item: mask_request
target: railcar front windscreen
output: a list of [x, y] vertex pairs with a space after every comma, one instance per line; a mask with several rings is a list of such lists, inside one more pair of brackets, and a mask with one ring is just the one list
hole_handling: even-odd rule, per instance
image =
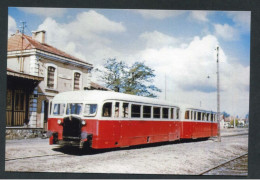
[[73, 114], [80, 115], [82, 113], [83, 105], [82, 103], [68, 103], [67, 105], [66, 114], [68, 115], [69, 114]]
[[96, 114], [97, 108], [97, 104], [85, 104], [84, 111], [84, 116], [95, 116]]
[[63, 103], [61, 104], [54, 104], [53, 113], [53, 115], [63, 115], [65, 110], [65, 104]]

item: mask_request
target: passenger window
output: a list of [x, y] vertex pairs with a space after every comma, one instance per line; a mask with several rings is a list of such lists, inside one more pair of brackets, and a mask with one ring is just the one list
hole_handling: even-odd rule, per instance
[[207, 115], [207, 121], [209, 121], [209, 113], [207, 113], [206, 117]]
[[201, 120], [201, 114], [203, 113], [199, 112], [198, 113], [198, 120]]
[[197, 113], [196, 110], [195, 112], [194, 110], [194, 120], [197, 120], [197, 115], [196, 117]]
[[168, 119], [169, 115], [169, 108], [163, 108], [163, 118]]
[[205, 113], [202, 113], [202, 119], [204, 122], [205, 118]]
[[179, 113], [180, 109], [178, 107], [176, 110], [176, 119], [179, 119]]
[[151, 106], [143, 106], [143, 118], [151, 118]]
[[132, 104], [131, 109], [131, 117], [139, 117], [140, 119], [141, 115], [140, 117], [141, 113], [140, 110], [141, 112], [141, 105], [138, 105]]
[[171, 119], [174, 119], [174, 108], [171, 108]]
[[153, 107], [153, 118], [160, 118], [160, 107]]
[[191, 120], [193, 120], [193, 111], [191, 111]]
[[115, 105], [115, 113], [114, 117], [118, 118], [119, 116], [119, 102], [116, 102]]
[[185, 119], [189, 119], [189, 111], [186, 111], [185, 114]]
[[111, 114], [112, 110], [112, 102], [108, 102], [103, 105], [102, 116], [105, 117], [111, 117], [112, 112]]
[[54, 104], [53, 111], [53, 115], [63, 115], [65, 111], [65, 104]]
[[85, 116], [95, 116], [97, 108], [97, 104], [85, 104], [84, 113]]
[[212, 113], [210, 114], [211, 118], [212, 123], [214, 119], [213, 118], [213, 114]]
[[123, 118], [128, 118], [129, 116], [129, 112], [128, 114], [129, 109], [128, 111], [129, 107], [129, 103], [123, 103], [123, 113], [122, 114]]

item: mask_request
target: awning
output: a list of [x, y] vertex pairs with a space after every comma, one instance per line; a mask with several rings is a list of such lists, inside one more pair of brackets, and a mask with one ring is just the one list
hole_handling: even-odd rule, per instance
[[43, 81], [44, 79], [43, 77], [37, 76], [32, 75], [19, 72], [17, 72], [8, 68], [7, 69], [7, 75], [17, 77], [28, 79], [39, 81]]

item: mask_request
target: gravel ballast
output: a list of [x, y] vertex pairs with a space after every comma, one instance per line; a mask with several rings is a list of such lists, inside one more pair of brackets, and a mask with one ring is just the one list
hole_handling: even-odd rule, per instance
[[[44, 139], [10, 140], [6, 141], [6, 156], [5, 171], [11, 171], [34, 172], [70, 172], [99, 173], [116, 173], [139, 174], [177, 174], [196, 175], [213, 167], [245, 153], [248, 151], [248, 135], [240, 135], [242, 136], [222, 137], [222, 142], [216, 142], [215, 139], [211, 139], [199, 141], [185, 141], [170, 143], [164, 143], [148, 146], [139, 146], [135, 147], [118, 149], [87, 152], [71, 151], [76, 149], [65, 149], [58, 146], [52, 146], [48, 145], [48, 139]], [[223, 135], [242, 134], [247, 132], [247, 129], [225, 129], [220, 133]], [[25, 158], [31, 156], [42, 156], [44, 157], [30, 158]], [[17, 158], [24, 158], [24, 159], [13, 160]]]

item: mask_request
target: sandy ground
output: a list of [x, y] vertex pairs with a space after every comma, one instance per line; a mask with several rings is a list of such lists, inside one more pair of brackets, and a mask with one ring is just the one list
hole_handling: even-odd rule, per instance
[[[243, 154], [248, 151], [248, 135], [242, 135], [244, 136], [223, 137], [221, 142], [216, 142], [212, 139], [201, 141], [192, 141], [168, 143], [164, 143], [147, 146], [141, 146], [120, 149], [106, 150], [87, 152], [89, 151], [80, 152], [73, 148], [65, 149], [58, 146], [52, 146], [48, 145], [48, 139], [10, 140], [6, 141], [6, 160], [5, 167], [6, 171], [40, 172], [73, 172], [96, 173], [116, 173], [139, 174], [178, 174], [195, 175], [208, 170], [208, 169], [228, 160]], [[221, 134], [226, 135], [244, 133], [248, 130], [242, 129], [224, 129]], [[12, 160], [11, 159], [35, 156], [44, 156], [42, 157]]]

